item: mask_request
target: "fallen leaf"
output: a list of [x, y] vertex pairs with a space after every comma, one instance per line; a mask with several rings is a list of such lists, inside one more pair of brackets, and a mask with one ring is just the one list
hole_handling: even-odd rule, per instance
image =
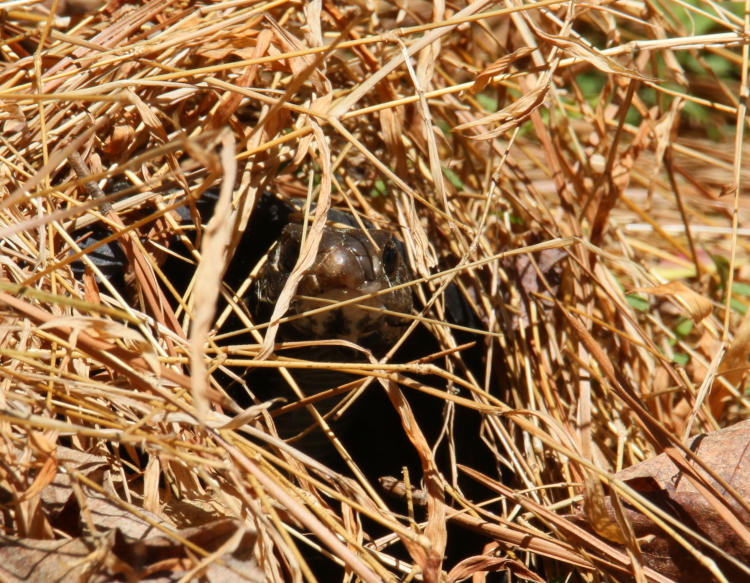
[[470, 90], [474, 94], [481, 92], [488, 86], [494, 77], [507, 71], [513, 63], [526, 58], [536, 49], [532, 47], [521, 47], [507, 55], [501, 57], [478, 73], [474, 83]]
[[625, 536], [612, 511], [611, 502], [608, 507], [609, 498], [605, 496], [603, 485], [599, 479], [594, 476], [588, 475], [584, 481], [584, 511], [593, 530], [600, 536], [610, 541], [625, 545], [626, 541]]
[[652, 83], [658, 83], [658, 79], [644, 75], [639, 72], [621, 65], [613, 59], [601, 53], [593, 47], [573, 38], [565, 38], [561, 36], [546, 34], [537, 27], [533, 27], [534, 32], [539, 36], [568, 55], [585, 61], [593, 66], [603, 72], [622, 76], [641, 81], [646, 81]]
[[451, 583], [472, 577], [482, 573], [493, 572], [504, 570], [512, 572], [516, 577], [540, 583], [544, 583], [545, 580], [529, 569], [520, 561], [504, 557], [477, 555], [463, 560], [453, 567], [449, 573], [447, 579]]
[[497, 127], [487, 132], [468, 136], [474, 140], [490, 140], [524, 123], [531, 113], [542, 105], [550, 87], [551, 70], [543, 74], [533, 89], [506, 107], [499, 111], [472, 121], [457, 125], [452, 130], [461, 131], [481, 126], [499, 123]]
[[[702, 562], [680, 544], [676, 538], [622, 498], [626, 516], [638, 538], [644, 565], [679, 582], [707, 581], [714, 580], [705, 565], [712, 561], [729, 581], [750, 581], [750, 532], [747, 527], [750, 519], [746, 501], [750, 498], [750, 456], [747, 445], [750, 441], [750, 419], [714, 433], [694, 437], [688, 448], [707, 465], [709, 469], [731, 488], [730, 492], [675, 448], [615, 474], [617, 478], [693, 532], [709, 540], [721, 553], [703, 545], [694, 537], [687, 535], [688, 542], [709, 558], [709, 562]], [[586, 525], [594, 531], [593, 524], [581, 513], [572, 518], [573, 522]], [[604, 501], [606, 513], [615, 521], [615, 508], [608, 497]]]
[[672, 297], [676, 299], [687, 311], [693, 321], [697, 323], [701, 321], [711, 314], [712, 306], [711, 301], [703, 296], [694, 291], [682, 282], [676, 281], [662, 285], [635, 289], [629, 293], [643, 293], [657, 296]]

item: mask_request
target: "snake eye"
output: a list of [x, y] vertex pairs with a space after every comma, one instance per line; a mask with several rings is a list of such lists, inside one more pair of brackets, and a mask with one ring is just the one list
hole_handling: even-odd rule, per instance
[[393, 243], [389, 243], [383, 248], [382, 261], [384, 272], [390, 277], [395, 275], [399, 266], [399, 253], [398, 251]]

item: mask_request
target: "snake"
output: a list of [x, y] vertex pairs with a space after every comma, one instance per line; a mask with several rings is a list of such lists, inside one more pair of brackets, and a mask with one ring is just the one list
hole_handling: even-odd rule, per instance
[[[291, 317], [279, 329], [280, 339], [294, 341], [343, 340], [367, 349], [379, 357], [386, 353], [402, 335], [409, 321], [404, 315], [413, 312], [412, 288], [402, 285], [413, 279], [403, 244], [392, 231], [376, 228], [369, 222], [356, 219], [350, 212], [331, 209], [313, 262], [300, 279], [286, 315]], [[256, 324], [269, 321], [280, 294], [297, 263], [305, 234], [301, 214], [293, 211], [287, 215], [281, 214], [284, 225], [279, 236], [270, 248], [245, 299]], [[296, 446], [313, 457], [331, 462], [334, 458], [329, 441], [302, 407], [275, 418], [276, 429], [281, 438], [289, 439], [301, 435], [306, 436], [294, 442]], [[356, 379], [357, 375], [327, 368], [297, 371], [295, 377], [302, 391], [308, 396], [343, 385]], [[341, 345], [318, 344], [299, 349], [285, 351], [285, 355], [320, 362], [354, 362], [364, 360], [363, 354]], [[259, 369], [245, 377], [252, 390], [261, 401], [281, 396], [290, 404], [298, 399], [283, 379], [270, 375], [268, 369]], [[361, 426], [363, 419], [361, 413], [349, 412], [335, 424], [341, 433], [351, 435], [355, 418]], [[328, 413], [341, 401], [339, 397], [316, 402], [316, 409], [322, 414]], [[272, 213], [277, 221], [279, 212]]]

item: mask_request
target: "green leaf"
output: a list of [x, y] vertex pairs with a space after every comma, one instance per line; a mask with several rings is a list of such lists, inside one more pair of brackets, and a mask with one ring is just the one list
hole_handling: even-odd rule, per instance
[[384, 181], [379, 179], [374, 182], [373, 188], [371, 192], [371, 197], [375, 198], [379, 196], [387, 196], [387, 189], [386, 185]]
[[731, 309], [737, 312], [741, 315], [745, 315], [747, 311], [747, 305], [743, 303], [743, 302], [736, 298], [731, 298], [730, 305]]
[[461, 180], [455, 172], [446, 167], [441, 167], [444, 174], [449, 181], [455, 188], [459, 190], [463, 190], [463, 184]]
[[498, 109], [498, 103], [495, 97], [486, 93], [480, 93], [475, 97], [483, 109], [488, 112], [496, 112]]
[[650, 307], [648, 299], [644, 297], [637, 294], [630, 294], [626, 296], [626, 300], [631, 307], [638, 311], [643, 312], [648, 312]]
[[745, 297], [750, 296], [750, 284], [735, 281], [732, 285], [732, 292], [737, 295]]
[[436, 123], [436, 124], [443, 133], [445, 136], [449, 136], [452, 132], [452, 129], [449, 123], [443, 119], [439, 119]]
[[680, 338], [684, 338], [690, 334], [694, 327], [694, 323], [691, 319], [687, 318], [682, 318], [680, 322], [677, 325], [674, 330], [675, 334]]
[[673, 363], [677, 365], [684, 366], [690, 362], [690, 358], [688, 354], [684, 353], [674, 353], [672, 359]]

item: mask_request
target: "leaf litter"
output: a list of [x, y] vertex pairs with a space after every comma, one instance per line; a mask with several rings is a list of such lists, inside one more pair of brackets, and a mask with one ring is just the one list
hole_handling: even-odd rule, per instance
[[[747, 74], [742, 14], [728, 4], [671, 2], [570, 5], [547, 1], [506, 7], [485, 0], [468, 4], [311, 2], [305, 9], [291, 2], [57, 2], [28, 1], [3, 7], [0, 82], [0, 304], [2, 571], [5, 580], [87, 579], [304, 581], [338, 580], [488, 580], [502, 570], [513, 580], [575, 580], [730, 581], [748, 577], [747, 440], [747, 288], [749, 280], [744, 122]], [[329, 203], [399, 233], [407, 248], [418, 307], [400, 352], [345, 363], [292, 358], [273, 336], [295, 291], [293, 279], [269, 326], [251, 320], [240, 299], [258, 270], [225, 271], [268, 191], [286, 201], [309, 198], [319, 202], [303, 255], [312, 254]], [[416, 462], [403, 475], [375, 475], [343, 438], [337, 447], [345, 467], [332, 468], [277, 437], [275, 421], [297, 402], [237, 406], [232, 382], [254, 391], [243, 370], [276, 368], [291, 383], [300, 370], [329, 367], [358, 378], [323, 396], [384, 391], [396, 421], [370, 423], [373, 445], [400, 431]], [[124, 288], [111, 281], [85, 237], [101, 229], [127, 256]], [[222, 224], [202, 218], [196, 207], [224, 183]], [[181, 262], [185, 286], [163, 268], [165, 255]], [[429, 353], [398, 358], [427, 333]], [[190, 210], [187, 224], [173, 214], [181, 205]]]

